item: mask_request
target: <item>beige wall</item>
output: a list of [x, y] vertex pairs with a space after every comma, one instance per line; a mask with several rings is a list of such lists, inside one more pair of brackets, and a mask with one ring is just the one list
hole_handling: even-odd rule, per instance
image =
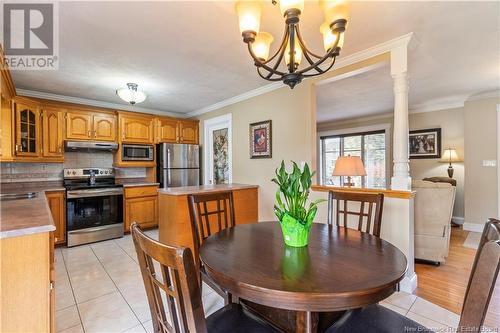
[[[463, 158], [464, 146], [464, 112], [463, 108], [457, 108], [430, 112], [410, 114], [409, 121], [410, 130], [441, 127], [442, 131], [442, 147], [455, 147], [460, 157]], [[364, 117], [346, 121], [342, 121], [318, 124], [317, 129], [318, 133], [324, 131], [361, 127], [384, 124], [390, 124], [393, 128], [393, 116], [390, 114], [380, 116]], [[433, 176], [447, 176], [446, 170], [448, 165], [445, 163], [440, 163], [438, 159], [414, 159], [410, 161], [410, 174], [413, 179], [420, 179]], [[464, 170], [463, 163], [454, 163], [454, 177], [457, 181], [457, 195], [455, 203], [453, 217], [464, 218]], [[392, 161], [392, 155], [389, 151], [389, 155]]]
[[[410, 130], [426, 129], [431, 128], [441, 128], [442, 140], [442, 149], [449, 147], [455, 148], [459, 157], [463, 160], [464, 152], [464, 108], [457, 108], [431, 112], [411, 114], [409, 120]], [[422, 179], [426, 177], [438, 176], [447, 177], [447, 163], [440, 163], [438, 159], [412, 159], [410, 162], [410, 171], [412, 179]], [[454, 178], [457, 182], [457, 187], [453, 217], [464, 218], [464, 163], [453, 163], [454, 171]]]
[[[315, 153], [312, 148], [314, 144], [313, 139], [315, 127], [315, 114], [311, 99], [313, 93], [311, 84], [300, 84], [292, 90], [286, 87], [252, 98], [200, 116], [200, 141], [203, 145], [204, 125], [204, 120], [228, 113], [232, 113], [232, 172], [233, 182], [238, 183], [256, 184], [260, 186], [259, 195], [259, 217], [260, 221], [269, 220], [275, 220], [273, 210], [276, 185], [270, 181], [274, 176], [274, 172], [282, 160], [288, 163], [292, 160], [298, 162], [305, 161], [309, 163], [314, 160]], [[272, 140], [273, 157], [269, 159], [249, 159], [249, 123], [272, 119]]]
[[500, 214], [498, 211], [498, 201], [497, 197], [498, 193], [497, 167], [482, 167], [482, 160], [497, 160], [498, 166], [497, 145], [497, 137], [498, 133], [497, 122], [497, 104], [500, 104], [500, 99], [495, 98], [466, 102], [464, 108], [465, 130], [465, 185], [466, 189], [465, 198], [465, 223], [483, 225], [489, 217], [498, 217]]

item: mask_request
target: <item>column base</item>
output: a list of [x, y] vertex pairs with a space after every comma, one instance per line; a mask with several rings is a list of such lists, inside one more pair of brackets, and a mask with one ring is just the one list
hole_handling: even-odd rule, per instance
[[391, 178], [391, 189], [394, 190], [402, 190], [407, 191], [411, 190], [411, 177], [399, 177], [395, 176]]
[[417, 281], [417, 276], [414, 272], [412, 275], [413, 276], [405, 276], [400, 282], [400, 291], [406, 292], [412, 294], [413, 292], [417, 287], [418, 279]]

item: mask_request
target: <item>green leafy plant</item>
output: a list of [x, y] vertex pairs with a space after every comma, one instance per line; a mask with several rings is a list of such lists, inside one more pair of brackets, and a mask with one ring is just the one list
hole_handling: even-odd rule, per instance
[[276, 195], [276, 203], [274, 206], [274, 212], [281, 223], [287, 215], [296, 220], [306, 228], [310, 228], [317, 211], [317, 205], [326, 200], [322, 199], [310, 202], [307, 206], [310, 189], [312, 184], [312, 178], [315, 173], [310, 171], [308, 164], [306, 163], [302, 171], [301, 171], [296, 162], [292, 162], [293, 167], [290, 174], [286, 170], [284, 161], [282, 161], [280, 167], [275, 171], [276, 177], [271, 180], [279, 186]]

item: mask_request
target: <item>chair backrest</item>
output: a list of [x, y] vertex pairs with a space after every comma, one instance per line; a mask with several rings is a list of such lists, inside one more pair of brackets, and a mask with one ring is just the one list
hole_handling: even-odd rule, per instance
[[462, 310], [458, 331], [477, 332], [481, 331], [488, 309], [491, 297], [496, 285], [497, 280], [500, 267], [500, 234], [498, 231], [499, 224], [490, 220], [485, 226], [481, 243], [476, 254], [467, 289]]
[[232, 191], [226, 191], [222, 192], [197, 194], [188, 195], [191, 223], [193, 234], [193, 240], [196, 252], [204, 240], [214, 233], [235, 225], [235, 216]]
[[[495, 218], [490, 218], [483, 228], [483, 230], [478, 247], [474, 260], [471, 271], [474, 271], [476, 267], [478, 258], [479, 258], [478, 254], [486, 243], [490, 241], [500, 240], [500, 220], [494, 219]], [[466, 291], [466, 295], [470, 287], [471, 279], [469, 279], [468, 285]]]
[[[189, 248], [168, 246], [160, 243], [146, 236], [140, 229], [137, 223], [132, 223], [131, 231], [146, 291], [154, 329], [156, 333], [176, 332], [207, 332], [206, 325], [200, 289], [192, 253]], [[155, 269], [154, 261], [159, 262], [159, 271]]]
[[[384, 197], [383, 193], [363, 193], [345, 192], [329, 191], [328, 200], [328, 224], [332, 225], [335, 219], [335, 225], [340, 226], [342, 225], [347, 227], [348, 217], [350, 215], [358, 216], [358, 230], [372, 234], [380, 238], [380, 235]], [[348, 202], [355, 202], [359, 203], [359, 210], [354, 210], [352, 206]], [[335, 215], [334, 213], [333, 202], [336, 202]], [[341, 215], [343, 220], [341, 223]]]

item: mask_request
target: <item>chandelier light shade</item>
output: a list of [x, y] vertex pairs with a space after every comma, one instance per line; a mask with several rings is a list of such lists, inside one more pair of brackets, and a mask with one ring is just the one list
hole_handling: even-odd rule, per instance
[[134, 83], [127, 83], [127, 88], [117, 89], [116, 93], [121, 99], [131, 104], [132, 105], [143, 102], [146, 98], [146, 94], [141, 91], [138, 90], [138, 85]]
[[271, 45], [274, 39], [270, 33], [259, 31], [262, 11], [262, 1], [249, 1], [241, 0], [236, 3], [236, 10], [238, 15], [240, 31], [259, 74], [264, 79], [270, 81], [282, 81], [292, 89], [305, 78], [323, 74], [332, 68], [343, 46], [344, 34], [348, 19], [348, 3], [344, 0], [319, 0], [319, 4], [324, 14], [325, 21], [320, 27], [320, 31], [323, 36], [323, 43], [326, 54], [319, 55], [308, 49], [301, 35], [299, 24], [301, 14], [304, 10], [304, 0], [272, 0], [273, 5], [279, 3], [280, 11], [284, 18], [285, 29], [280, 43], [276, 52], [270, 56]]

